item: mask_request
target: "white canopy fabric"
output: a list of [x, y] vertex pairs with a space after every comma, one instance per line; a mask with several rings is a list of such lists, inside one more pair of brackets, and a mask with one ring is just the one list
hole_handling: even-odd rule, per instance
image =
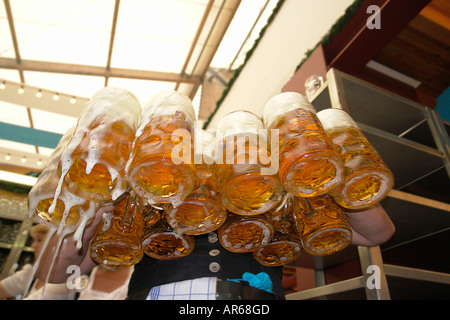
[[[4, 131], [12, 125], [61, 134], [74, 125], [87, 100], [98, 90], [107, 85], [125, 88], [135, 94], [143, 106], [154, 93], [165, 90], [179, 90], [193, 99], [198, 114], [202, 81], [210, 69], [236, 69], [243, 61], [246, 53], [252, 46], [260, 31], [266, 24], [278, 0], [96, 0], [4, 0], [0, 8], [0, 124], [5, 124]], [[0, 136], [0, 167], [12, 164], [37, 169], [41, 168], [54, 149]]]

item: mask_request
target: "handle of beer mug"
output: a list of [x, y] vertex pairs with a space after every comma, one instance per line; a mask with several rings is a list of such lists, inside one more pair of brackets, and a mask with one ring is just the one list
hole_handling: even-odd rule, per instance
[[59, 236], [55, 233], [50, 240], [43, 254], [35, 275], [37, 279], [44, 281], [47, 279], [48, 271], [52, 267], [52, 271], [49, 278], [49, 282], [54, 283], [65, 283], [72, 274], [68, 272], [70, 266], [78, 266], [81, 273], [82, 274], [90, 272], [97, 264], [90, 258], [89, 247], [91, 240], [94, 235], [96, 227], [100, 222], [104, 213], [112, 211], [116, 207], [118, 202], [101, 205], [97, 210], [91, 222], [85, 227], [81, 241], [82, 241], [82, 245], [81, 249], [78, 249], [74, 237], [74, 233], [67, 235], [61, 243], [62, 243], [59, 253], [54, 262], [53, 266], [51, 266], [53, 258], [53, 253], [57, 251], [57, 245], [59, 241]]

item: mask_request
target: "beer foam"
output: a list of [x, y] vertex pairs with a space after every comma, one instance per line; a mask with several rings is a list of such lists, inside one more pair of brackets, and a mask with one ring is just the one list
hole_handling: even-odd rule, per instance
[[351, 127], [358, 128], [357, 124], [347, 112], [341, 109], [335, 108], [325, 109], [320, 111], [316, 114], [323, 127], [325, 131], [332, 129], [347, 127]]
[[33, 186], [28, 195], [29, 203], [29, 219], [33, 216], [36, 207], [40, 201], [45, 199], [49, 196], [54, 197], [54, 192], [53, 188], [49, 188], [49, 181], [54, 181], [53, 177], [57, 175], [57, 168], [63, 152], [73, 133], [75, 129], [75, 125], [67, 131], [61, 138], [53, 152], [52, 152], [46, 165], [43, 170], [39, 176], [35, 185]]
[[88, 209], [82, 211], [82, 214], [80, 214], [81, 218], [78, 226], [74, 233], [73, 239], [76, 241], [76, 247], [79, 249], [83, 248], [82, 247], [82, 237], [87, 223], [93, 218], [94, 218], [96, 210], [99, 205], [99, 203], [95, 201], [90, 201]]
[[[100, 160], [102, 151], [99, 147], [99, 141], [103, 140], [110, 131], [111, 126], [116, 122], [123, 122], [135, 131], [137, 127], [142, 109], [138, 100], [133, 94], [124, 89], [111, 87], [105, 87], [94, 94], [88, 102], [83, 112], [78, 120], [76, 128], [71, 140], [70, 140], [61, 156], [61, 175], [52, 206], [49, 211], [53, 212], [55, 206], [62, 187], [63, 181], [74, 161], [72, 155], [81, 142], [85, 135], [89, 136], [89, 144], [85, 151], [87, 151], [87, 156], [83, 159], [86, 163], [86, 174], [90, 173], [93, 167], [97, 164], [104, 164], [111, 176], [112, 181], [116, 180], [116, 184], [112, 191], [112, 199], [115, 200], [127, 190], [121, 187], [122, 181], [119, 172], [108, 164]], [[94, 121], [101, 118], [103, 120], [96, 128], [92, 129], [90, 127]]]
[[163, 91], [153, 96], [144, 106], [139, 127], [136, 131], [136, 137], [140, 136], [149, 122], [154, 118], [162, 116], [171, 116], [177, 112], [183, 112], [187, 122], [192, 126], [195, 120], [195, 111], [191, 100], [186, 96], [176, 91]]
[[316, 114], [316, 111], [312, 104], [305, 97], [299, 93], [295, 92], [284, 92], [274, 96], [268, 100], [263, 109], [263, 118], [264, 124], [266, 128], [270, 128], [277, 119], [285, 114], [290, 111], [297, 109], [303, 109]]
[[264, 125], [262, 120], [255, 113], [248, 111], [243, 110], [233, 111], [234, 112], [229, 113], [219, 120], [218, 125], [217, 123], [216, 137], [219, 141], [228, 136], [233, 136], [237, 137], [249, 135], [256, 135], [261, 134], [267, 141], [267, 135], [266, 131], [260, 129], [264, 129]]
[[[73, 127], [66, 132], [62, 137], [57, 146], [51, 155], [47, 164], [39, 176], [37, 182], [30, 191], [28, 195], [29, 203], [29, 218], [32, 218], [40, 201], [54, 199], [56, 189], [58, 185], [57, 168], [63, 151], [76, 127]], [[77, 196], [62, 188], [58, 198], [64, 205], [64, 210], [61, 221], [57, 230], [57, 234], [61, 234], [66, 227], [65, 222], [70, 210], [75, 206], [84, 204], [86, 200]], [[50, 215], [55, 210], [49, 211]], [[53, 210], [55, 205], [52, 202]], [[48, 224], [47, 223], [42, 221], [42, 223]]]
[[104, 212], [102, 216], [103, 221], [102, 222], [102, 227], [101, 232], [105, 232], [110, 229], [112, 220], [114, 217], [114, 215], [110, 212]]

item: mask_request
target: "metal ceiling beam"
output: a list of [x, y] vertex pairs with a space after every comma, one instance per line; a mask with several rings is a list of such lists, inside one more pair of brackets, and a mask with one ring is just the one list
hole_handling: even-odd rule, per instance
[[[7, 14], [8, 23], [10, 28], [11, 37], [13, 45], [16, 58], [16, 62], [19, 63], [21, 62], [21, 56], [20, 54], [18, 42], [15, 30], [14, 20], [9, 0], [4, 0], [5, 9]], [[26, 107], [28, 119], [30, 123], [31, 128], [34, 128], [34, 124], [33, 119], [30, 108], [27, 105]], [[20, 79], [22, 83], [25, 83], [25, 79], [23, 70], [18, 70]], [[40, 153], [37, 147], [36, 148], [36, 153]]]
[[[196, 75], [203, 79], [210, 66], [212, 60], [225, 34], [228, 29], [239, 6], [242, 0], [224, 0], [225, 2], [224, 8], [221, 11], [213, 28], [203, 51], [202, 50], [202, 54], [197, 61], [196, 65], [193, 71], [193, 75]], [[192, 89], [190, 96], [194, 97], [198, 89], [200, 84], [199, 83]]]
[[[210, 0], [208, 3], [196, 33], [187, 56], [184, 64], [181, 71], [181, 74], [185, 74], [186, 69], [189, 63], [195, 48], [201, 35], [207, 19], [213, 6], [215, 0]], [[177, 90], [179, 86], [180, 82], [176, 82], [175, 90]]]
[[[196, 59], [194, 66], [191, 73], [191, 77], [195, 77], [199, 79], [203, 79], [220, 44], [242, 0], [222, 0], [220, 7], [220, 11], [214, 19], [214, 21], [210, 30], [205, 30], [203, 27], [203, 32], [208, 32], [207, 38], [199, 55]], [[191, 86], [183, 88], [184, 93], [192, 99], [194, 98], [198, 89], [202, 82], [198, 82]]]
[[[112, 54], [114, 43], [117, 23], [119, 10], [120, 4], [120, 0], [116, 0], [115, 5], [111, 30], [110, 40], [108, 54], [107, 60], [106, 69], [109, 70], [111, 65]], [[109, 77], [105, 77], [105, 86], [107, 86]]]
[[186, 83], [195, 84], [200, 83], [200, 77], [196, 76], [186, 76], [175, 73], [141, 70], [118, 68], [112, 68], [108, 69], [104, 67], [93, 66], [62, 63], [30, 60], [23, 60], [19, 63], [15, 59], [7, 58], [0, 58], [0, 68], [21, 70], [22, 71], [34, 71], [54, 73], [60, 73], [82, 75], [106, 77], [113, 77], [134, 79], [158, 81], [162, 81]]
[[[11, 37], [17, 62], [20, 63], [21, 61], [21, 56], [19, 51], [18, 42], [15, 30], [14, 21], [12, 14], [11, 6], [10, 5], [9, 0], [4, 0], [5, 9], [7, 16], [8, 22], [10, 29]], [[25, 82], [23, 73], [20, 69], [19, 71], [20, 77], [22, 83]]]

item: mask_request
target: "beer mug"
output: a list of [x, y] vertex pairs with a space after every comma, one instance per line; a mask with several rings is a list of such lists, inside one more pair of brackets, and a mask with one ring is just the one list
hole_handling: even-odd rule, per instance
[[175, 207], [171, 205], [166, 212], [166, 219], [170, 226], [179, 232], [190, 235], [199, 235], [211, 232], [217, 229], [224, 223], [227, 216], [227, 211], [220, 201], [217, 173], [217, 164], [215, 160], [215, 136], [205, 131], [196, 132], [196, 142], [194, 154], [195, 171], [197, 178], [196, 188], [191, 194], [187, 196], [179, 206]]
[[152, 226], [158, 222], [162, 217], [164, 209], [147, 204], [142, 198], [138, 197], [138, 202], [141, 206], [143, 208], [144, 228], [147, 228]]
[[274, 235], [271, 240], [267, 245], [261, 247], [257, 250], [253, 252], [254, 258], [263, 265], [270, 266], [282, 266], [295, 260], [301, 255], [301, 241], [295, 225], [294, 216], [294, 211], [299, 211], [300, 209], [297, 201], [293, 201], [293, 195], [288, 193], [284, 195], [281, 205], [271, 210], [265, 214], [271, 223], [275, 231]]
[[344, 249], [351, 243], [352, 235], [352, 231], [348, 223], [344, 212], [334, 201], [331, 197], [327, 195], [322, 196], [303, 198], [296, 197], [292, 199], [297, 202], [302, 210], [294, 211], [294, 217], [297, 229], [300, 235], [303, 247], [305, 251], [313, 255], [327, 255], [335, 253]]
[[253, 113], [246, 111], [235, 111], [225, 116], [219, 121], [216, 133], [217, 137], [217, 153], [216, 157], [219, 164], [219, 179], [221, 183], [221, 201], [228, 210], [234, 213], [244, 215], [258, 215], [270, 210], [280, 202], [283, 190], [277, 176], [276, 170], [271, 173], [271, 167], [275, 160], [270, 153], [268, 145], [267, 133], [260, 118]]
[[90, 246], [90, 255], [93, 260], [100, 264], [116, 267], [120, 267], [133, 265], [139, 262], [143, 256], [143, 252], [140, 246], [140, 236], [142, 232], [144, 222], [143, 221], [142, 208], [139, 204], [135, 194], [131, 193], [126, 197], [124, 197], [112, 211], [104, 214], [102, 220], [96, 228], [96, 232]]
[[272, 97], [263, 108], [265, 128], [279, 130], [279, 174], [280, 180], [285, 190], [296, 196], [303, 197], [310, 197], [325, 194], [343, 180], [343, 164], [339, 154], [329, 139], [316, 116], [314, 106], [300, 94], [293, 92], [285, 92]]
[[59, 181], [57, 174], [57, 168], [63, 151], [70, 139], [75, 129], [71, 128], [63, 135], [55, 149], [50, 156], [48, 162], [39, 176], [36, 183], [29, 192], [28, 199], [29, 217], [34, 219], [37, 223], [47, 224], [50, 227], [57, 227], [59, 234], [63, 229], [68, 230], [74, 230], [80, 221], [80, 215], [88, 210], [90, 206], [90, 201], [79, 197], [71, 193], [63, 186], [52, 211], [50, 208], [54, 200], [55, 194]]
[[[76, 128], [72, 137], [61, 156], [58, 172], [61, 186], [62, 182], [70, 192], [82, 198], [101, 201], [108, 200], [115, 200], [126, 191], [127, 184], [124, 178], [124, 171], [131, 149], [141, 112], [140, 103], [134, 95], [123, 89], [107, 87], [100, 90], [92, 96], [78, 120]], [[59, 196], [59, 188], [55, 196], [55, 201]]]
[[182, 234], [170, 227], [164, 218], [162, 218], [154, 225], [144, 230], [141, 240], [141, 246], [144, 253], [152, 258], [160, 260], [171, 260], [187, 256], [192, 252], [195, 246], [194, 236]]
[[218, 229], [218, 235], [220, 244], [227, 250], [236, 253], [245, 253], [254, 251], [263, 246], [269, 243], [274, 233], [273, 227], [264, 215], [260, 215], [246, 216], [234, 214], [229, 212], [227, 219], [224, 225]]
[[191, 99], [175, 91], [158, 93], [144, 107], [139, 129], [136, 133], [133, 150], [126, 168], [127, 181], [132, 189], [141, 197], [145, 199], [150, 203], [170, 203], [176, 206], [180, 204], [186, 196], [193, 191], [195, 184], [195, 174], [193, 166], [193, 157], [191, 135], [195, 118], [195, 114]]
[[268, 218], [275, 230], [277, 232], [299, 238], [298, 233], [295, 226], [294, 215], [294, 211], [300, 210], [300, 208], [297, 201], [293, 201], [294, 195], [287, 193], [283, 196], [282, 204], [277, 207], [269, 211], [265, 214]]
[[340, 155], [344, 162], [344, 180], [334, 189], [329, 192], [340, 206], [351, 209], [363, 208], [374, 204], [382, 200], [392, 188], [394, 183], [394, 178], [392, 173], [383, 161], [375, 149], [366, 138], [349, 114], [342, 109], [331, 108], [320, 111], [317, 115], [332, 142], [340, 147]]
[[294, 261], [300, 257], [302, 245], [299, 239], [297, 239], [292, 236], [276, 231], [270, 242], [253, 252], [253, 257], [261, 264], [267, 266], [281, 266], [289, 263]]

